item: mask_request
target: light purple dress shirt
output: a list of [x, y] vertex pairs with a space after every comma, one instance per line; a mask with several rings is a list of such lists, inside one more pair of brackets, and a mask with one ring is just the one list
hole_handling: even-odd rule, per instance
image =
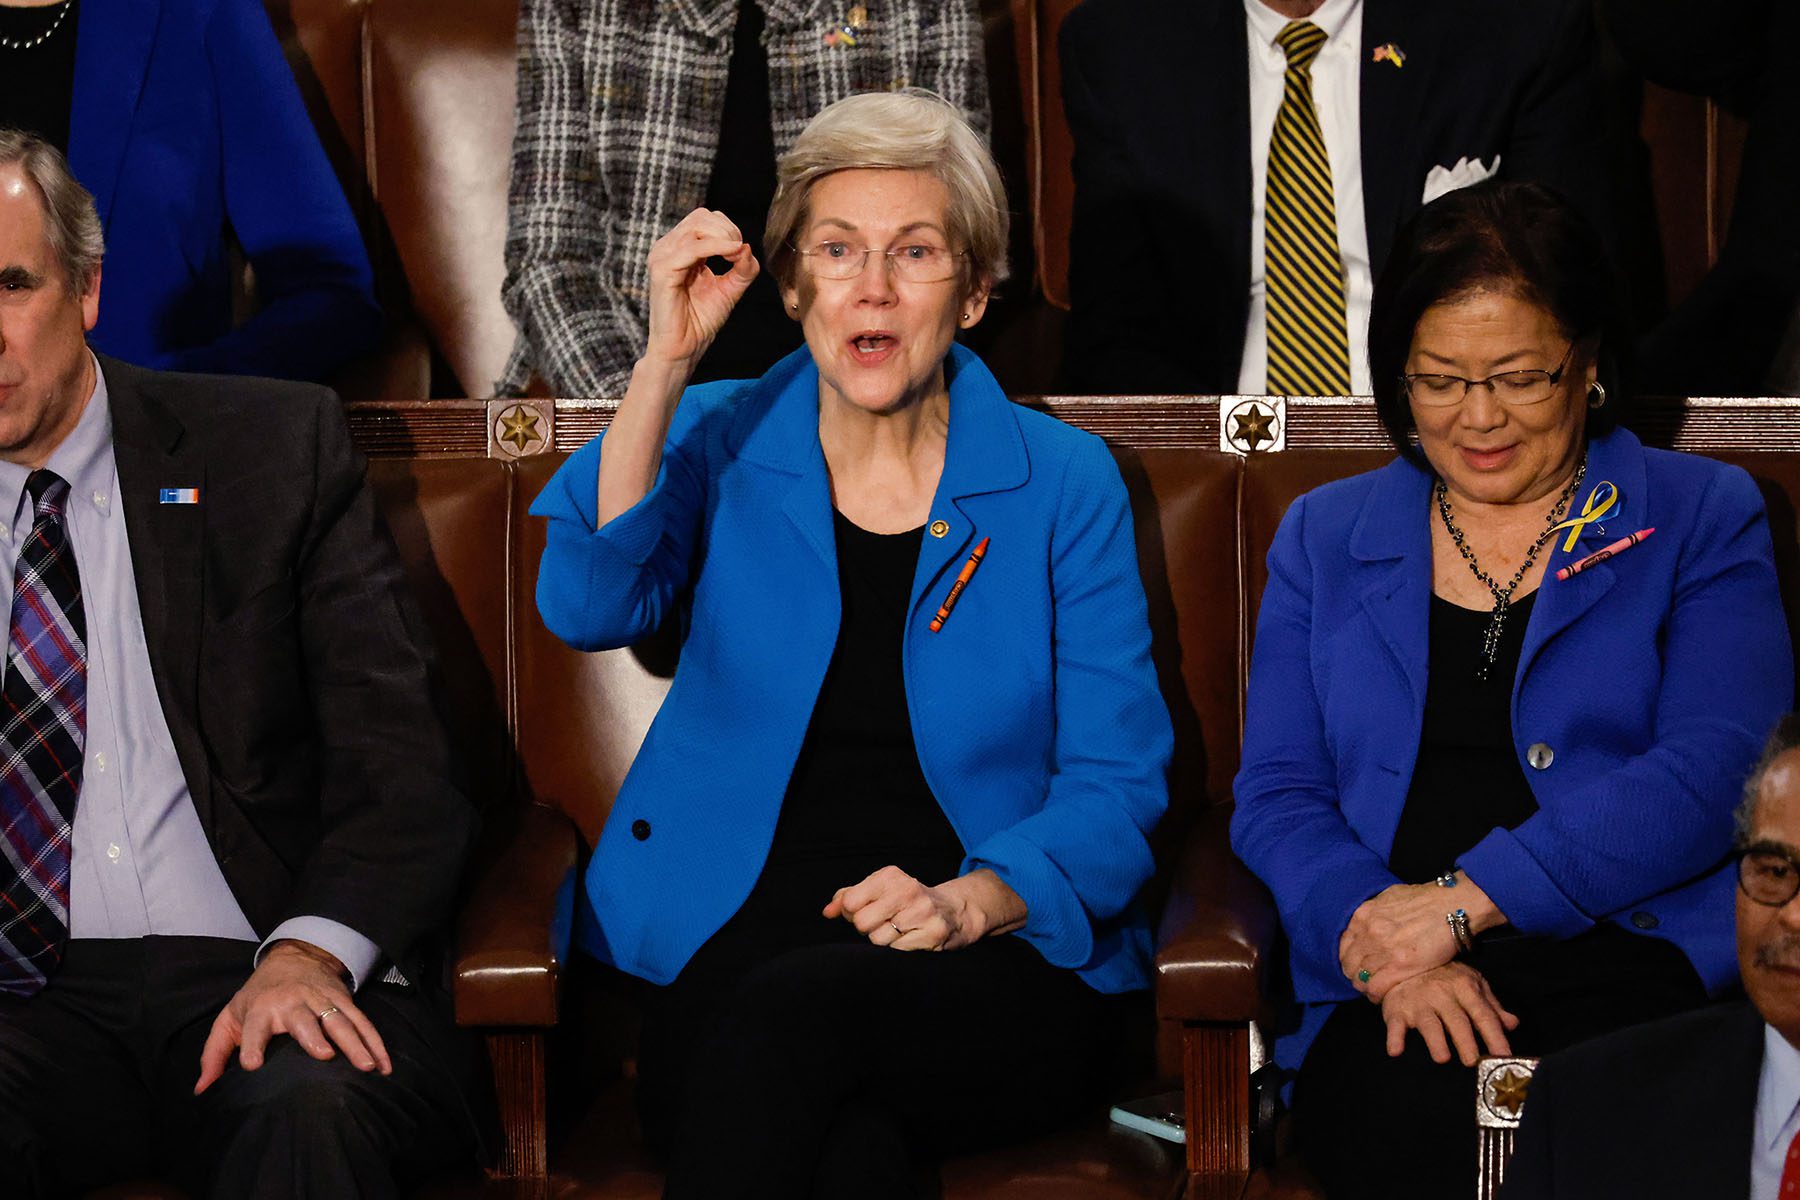
[[[87, 722], [82, 779], [72, 833], [70, 917], [73, 938], [132, 938], [153, 935], [206, 936], [256, 942], [256, 935], [224, 878], [199, 821], [157, 694], [143, 627], [114, 456], [108, 391], [96, 362], [96, 388], [76, 427], [44, 465], [71, 485], [65, 517], [80, 579], [87, 632]], [[381, 953], [373, 942], [340, 922], [303, 915], [283, 922], [255, 951], [256, 960], [275, 940], [296, 939], [327, 950], [345, 964], [356, 987], [368, 979]], [[25, 487], [29, 469], [0, 460], [0, 512], [11, 512], [10, 520], [0, 522], [0, 592], [10, 609], [16, 558], [33, 524], [34, 511]], [[187, 487], [192, 481], [171, 479], [161, 484]]]

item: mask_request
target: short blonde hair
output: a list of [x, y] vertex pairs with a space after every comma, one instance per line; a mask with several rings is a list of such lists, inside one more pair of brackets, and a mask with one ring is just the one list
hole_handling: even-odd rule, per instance
[[1007, 248], [1010, 218], [1000, 173], [985, 144], [955, 107], [928, 90], [913, 88], [897, 92], [856, 94], [837, 101], [816, 115], [777, 164], [777, 187], [770, 209], [763, 242], [771, 270], [783, 288], [795, 286], [799, 257], [793, 244], [809, 219], [808, 200], [812, 183], [841, 170], [882, 169], [925, 171], [941, 181], [949, 191], [948, 236], [968, 255], [960, 280], [966, 293], [982, 283], [990, 287], [1008, 277]]

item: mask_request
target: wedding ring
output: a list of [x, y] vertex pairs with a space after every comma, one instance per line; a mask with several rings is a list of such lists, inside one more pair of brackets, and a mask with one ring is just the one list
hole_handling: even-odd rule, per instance
[[897, 936], [905, 936], [907, 931], [902, 929], [894, 922], [890, 920], [889, 925], [893, 929]]
[[318, 1019], [322, 1021], [332, 1015], [340, 1013], [339, 1006], [331, 1006], [317, 1013]]

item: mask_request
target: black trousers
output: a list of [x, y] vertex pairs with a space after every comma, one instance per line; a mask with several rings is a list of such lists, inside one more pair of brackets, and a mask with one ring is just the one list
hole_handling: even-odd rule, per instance
[[254, 944], [222, 938], [153, 937], [142, 939], [72, 941], [48, 988], [29, 1000], [0, 999], [0, 1195], [10, 1198], [59, 1196], [148, 1175], [177, 1183], [195, 1196], [341, 1199], [396, 1196], [403, 1180], [475, 1161], [479, 1130], [469, 1106], [475, 1066], [453, 1025], [409, 988], [377, 983], [364, 986], [355, 999], [380, 1033], [393, 1061], [393, 1075], [363, 1074], [342, 1057], [315, 1061], [287, 1036], [275, 1037], [263, 1066], [252, 1073], [233, 1064], [201, 1097], [193, 1096], [202, 1048], [215, 1016], [249, 976]]
[[[1297, 1150], [1333, 1200], [1437, 1200], [1474, 1195], [1479, 1142], [1474, 1119], [1474, 1071], [1455, 1058], [1443, 1065], [1433, 1062], [1418, 1033], [1409, 1030], [1404, 1053], [1395, 1059], [1385, 1054], [1386, 1028], [1378, 1005], [1360, 999], [1340, 1004], [1310, 1048], [1294, 1088], [1293, 1121]], [[1518, 1029], [1507, 1036], [1514, 1053], [1529, 1056], [1546, 1055], [1593, 1036], [1696, 1008], [1706, 1002], [1704, 987], [1683, 953], [1670, 942], [1629, 933], [1608, 922], [1567, 941], [1519, 937], [1484, 939], [1468, 961], [1484, 974], [1502, 1004], [1521, 1019]]]
[[669, 1162], [665, 1198], [913, 1200], [936, 1192], [935, 1160], [944, 1154], [1029, 1136], [1099, 1104], [1108, 1074], [1118, 1063], [1133, 998], [1101, 996], [1016, 937], [1000, 936], [948, 953], [899, 952], [871, 945], [839, 921], [847, 936], [778, 951], [746, 967], [713, 942], [648, 1007], [640, 1051], [639, 1102], [647, 1137]]

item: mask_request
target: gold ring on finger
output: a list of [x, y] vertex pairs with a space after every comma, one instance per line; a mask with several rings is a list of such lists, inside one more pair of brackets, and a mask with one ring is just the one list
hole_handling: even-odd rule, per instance
[[889, 925], [893, 929], [897, 936], [904, 936], [908, 932], [902, 929], [894, 922], [890, 920]]
[[332, 1015], [340, 1013], [340, 1008], [334, 1005], [321, 1010], [317, 1015], [318, 1019], [322, 1021]]

